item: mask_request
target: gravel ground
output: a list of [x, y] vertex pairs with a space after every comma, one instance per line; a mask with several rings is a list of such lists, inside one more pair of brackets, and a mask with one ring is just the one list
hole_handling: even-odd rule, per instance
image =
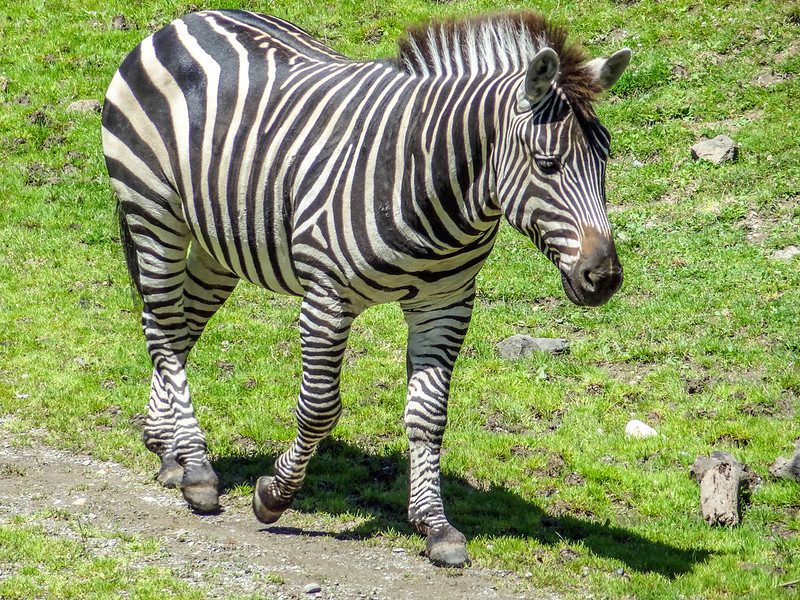
[[[456, 571], [437, 569], [424, 558], [376, 539], [368, 542], [337, 539], [334, 533], [308, 526], [308, 515], [303, 515], [303, 527], [293, 527], [290, 510], [277, 527], [265, 528], [252, 516], [248, 498], [221, 497], [223, 510], [219, 515], [201, 516], [189, 512], [179, 492], [162, 488], [149, 479], [115, 463], [38, 444], [22, 446], [15, 444], [13, 434], [0, 427], [0, 522], [8, 522], [13, 515], [26, 515], [52, 535], [79, 539], [74, 524], [76, 518], [103, 532], [128, 534], [160, 541], [163, 551], [153, 556], [152, 561], [169, 567], [176, 577], [205, 589], [210, 598], [255, 594], [277, 599], [440, 599], [521, 598], [557, 600], [556, 596], [529, 589], [526, 580], [506, 571], [471, 568]], [[96, 556], [113, 555], [117, 538], [90, 537], [85, 542]], [[71, 519], [47, 517], [54, 509], [73, 515]]]

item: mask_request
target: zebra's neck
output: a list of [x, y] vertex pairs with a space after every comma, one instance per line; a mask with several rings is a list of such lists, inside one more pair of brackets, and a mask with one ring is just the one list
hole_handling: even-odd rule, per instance
[[403, 187], [399, 199], [404, 219], [425, 236], [442, 253], [461, 249], [472, 244], [485, 243], [487, 237], [494, 234], [501, 212], [492, 198], [493, 171], [491, 165], [498, 118], [495, 80], [485, 75], [468, 78], [434, 78], [419, 80], [416, 101], [405, 108], [409, 116], [404, 134], [405, 147]]

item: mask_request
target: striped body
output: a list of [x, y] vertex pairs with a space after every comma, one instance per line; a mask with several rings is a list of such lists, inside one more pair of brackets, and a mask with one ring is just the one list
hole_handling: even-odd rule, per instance
[[560, 268], [566, 294], [578, 304], [601, 304], [620, 286], [621, 275], [604, 206], [604, 173], [610, 139], [590, 108], [594, 95], [622, 72], [614, 60], [583, 65], [583, 54], [564, 44], [564, 34], [530, 12], [435, 25], [409, 33], [396, 60], [356, 62], [339, 55], [285, 20], [239, 11], [208, 11], [181, 18], [143, 41], [124, 61], [108, 89], [103, 116], [103, 142], [109, 173], [119, 200], [120, 227], [129, 270], [143, 301], [143, 327], [154, 369], [144, 442], [162, 458], [161, 483], [180, 486], [190, 505], [204, 513], [218, 508], [216, 475], [205, 457], [205, 439], [195, 417], [186, 380], [185, 357], [241, 278], [276, 292], [301, 295], [300, 328], [303, 374], [297, 408], [298, 434], [291, 447], [276, 462], [274, 476], [260, 479], [253, 497], [256, 516], [267, 524], [278, 518], [302, 484], [309, 458], [340, 417], [339, 376], [350, 325], [364, 308], [377, 303], [399, 301], [409, 327], [406, 426], [411, 450], [409, 520], [428, 537], [427, 553], [436, 564], [465, 564], [464, 537], [446, 521], [439, 486], [439, 458], [452, 370], [471, 318], [475, 277], [492, 248], [502, 216], [527, 236]]
[[[219, 263], [242, 278], [272, 290], [301, 295], [306, 287], [323, 279], [345, 288], [367, 304], [451, 293], [471, 282], [490, 250], [501, 212], [490, 204], [485, 142], [477, 137], [486, 130], [483, 113], [469, 112], [476, 86], [458, 78], [444, 84], [401, 72], [388, 62], [359, 63], [343, 59], [284, 21], [235, 13], [208, 13], [188, 16], [149, 38], [123, 64], [109, 90], [107, 101], [121, 109], [107, 111], [106, 131], [115, 136], [130, 125], [155, 150], [146, 166], [166, 197], [174, 189], [170, 209], [184, 218], [192, 236]], [[469, 179], [454, 182], [433, 170], [434, 162], [470, 164]], [[125, 163], [129, 147], [107, 142], [107, 156]], [[495, 89], [486, 89], [484, 102], [493, 104]]]

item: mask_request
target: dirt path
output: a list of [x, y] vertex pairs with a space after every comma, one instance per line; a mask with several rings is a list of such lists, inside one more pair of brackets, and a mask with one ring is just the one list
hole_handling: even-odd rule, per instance
[[[170, 567], [177, 577], [206, 588], [210, 597], [223, 598], [233, 594], [260, 594], [266, 598], [407, 599], [536, 598], [553, 600], [557, 597], [529, 590], [524, 579], [508, 572], [471, 568], [456, 572], [436, 569], [424, 558], [390, 546], [378, 539], [373, 543], [339, 540], [323, 532], [309, 531], [306, 514], [303, 529], [292, 527], [292, 515], [288, 512], [278, 528], [266, 529], [255, 521], [247, 499], [222, 496], [223, 512], [219, 515], [200, 517], [189, 512], [178, 491], [166, 490], [118, 464], [39, 445], [19, 447], [12, 443], [13, 435], [0, 426], [0, 521], [7, 522], [13, 514], [30, 515], [51, 534], [78, 538], [73, 519], [48, 518], [44, 511], [60, 509], [104, 532], [126, 533], [159, 540], [166, 552], [152, 559]], [[100, 555], [114, 553], [108, 537], [91, 537], [87, 542], [92, 552]], [[316, 593], [305, 593], [304, 588], [314, 582], [322, 589]]]

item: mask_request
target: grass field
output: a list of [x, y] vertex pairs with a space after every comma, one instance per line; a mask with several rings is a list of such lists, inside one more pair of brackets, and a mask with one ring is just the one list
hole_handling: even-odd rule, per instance
[[[473, 325], [455, 374], [443, 465], [446, 506], [453, 523], [465, 532], [475, 564], [530, 572], [531, 585], [582, 597], [691, 598], [789, 598], [798, 593], [800, 574], [800, 485], [770, 479], [766, 470], [778, 455], [789, 455], [800, 432], [800, 256], [787, 261], [770, 258], [774, 251], [800, 242], [800, 4], [778, 1], [541, 0], [536, 7], [559, 20], [596, 56], [629, 45], [635, 52], [631, 68], [597, 110], [613, 136], [607, 199], [627, 280], [619, 294], [601, 309], [580, 309], [565, 299], [556, 270], [525, 240], [505, 228], [481, 277]], [[0, 6], [0, 249], [0, 412], [17, 414], [16, 428], [45, 427], [50, 443], [120, 461], [142, 472], [156, 471], [156, 459], [145, 450], [129, 417], [144, 410], [151, 370], [130, 293], [116, 231], [113, 199], [103, 166], [99, 114], [66, 112], [74, 99], [101, 99], [118, 63], [145, 35], [187, 11], [208, 6], [165, 1], [121, 2], [20, 0]], [[212, 323], [189, 361], [195, 406], [225, 490], [243, 496], [294, 436], [293, 409], [300, 367], [295, 320], [299, 303], [243, 284]], [[405, 327], [397, 306], [372, 308], [356, 322], [343, 378], [344, 414], [334, 434], [311, 465], [306, 485], [294, 505], [298, 511], [422, 547], [405, 522], [407, 444], [403, 428]], [[391, 55], [406, 22], [531, 4], [480, 1], [316, 2], [248, 2], [245, 7], [291, 19], [347, 55], [364, 59]], [[730, 451], [764, 477], [736, 529], [709, 529], [700, 517], [697, 486], [687, 475], [694, 458], [717, 448]], [[0, 564], [17, 564], [5, 586], [22, 585], [40, 563], [35, 551], [11, 554], [16, 542], [60, 557], [66, 546], [20, 523], [0, 527]], [[494, 345], [512, 332], [568, 338], [572, 352], [511, 363], [498, 359]], [[689, 149], [699, 138], [727, 133], [740, 145], [738, 161], [717, 166], [691, 161]], [[660, 432], [655, 438], [633, 442], [622, 433], [629, 418], [643, 418]], [[90, 583], [115, 565], [86, 562], [73, 567]], [[127, 27], [111, 27], [121, 13]], [[135, 595], [133, 579], [120, 585]]]

